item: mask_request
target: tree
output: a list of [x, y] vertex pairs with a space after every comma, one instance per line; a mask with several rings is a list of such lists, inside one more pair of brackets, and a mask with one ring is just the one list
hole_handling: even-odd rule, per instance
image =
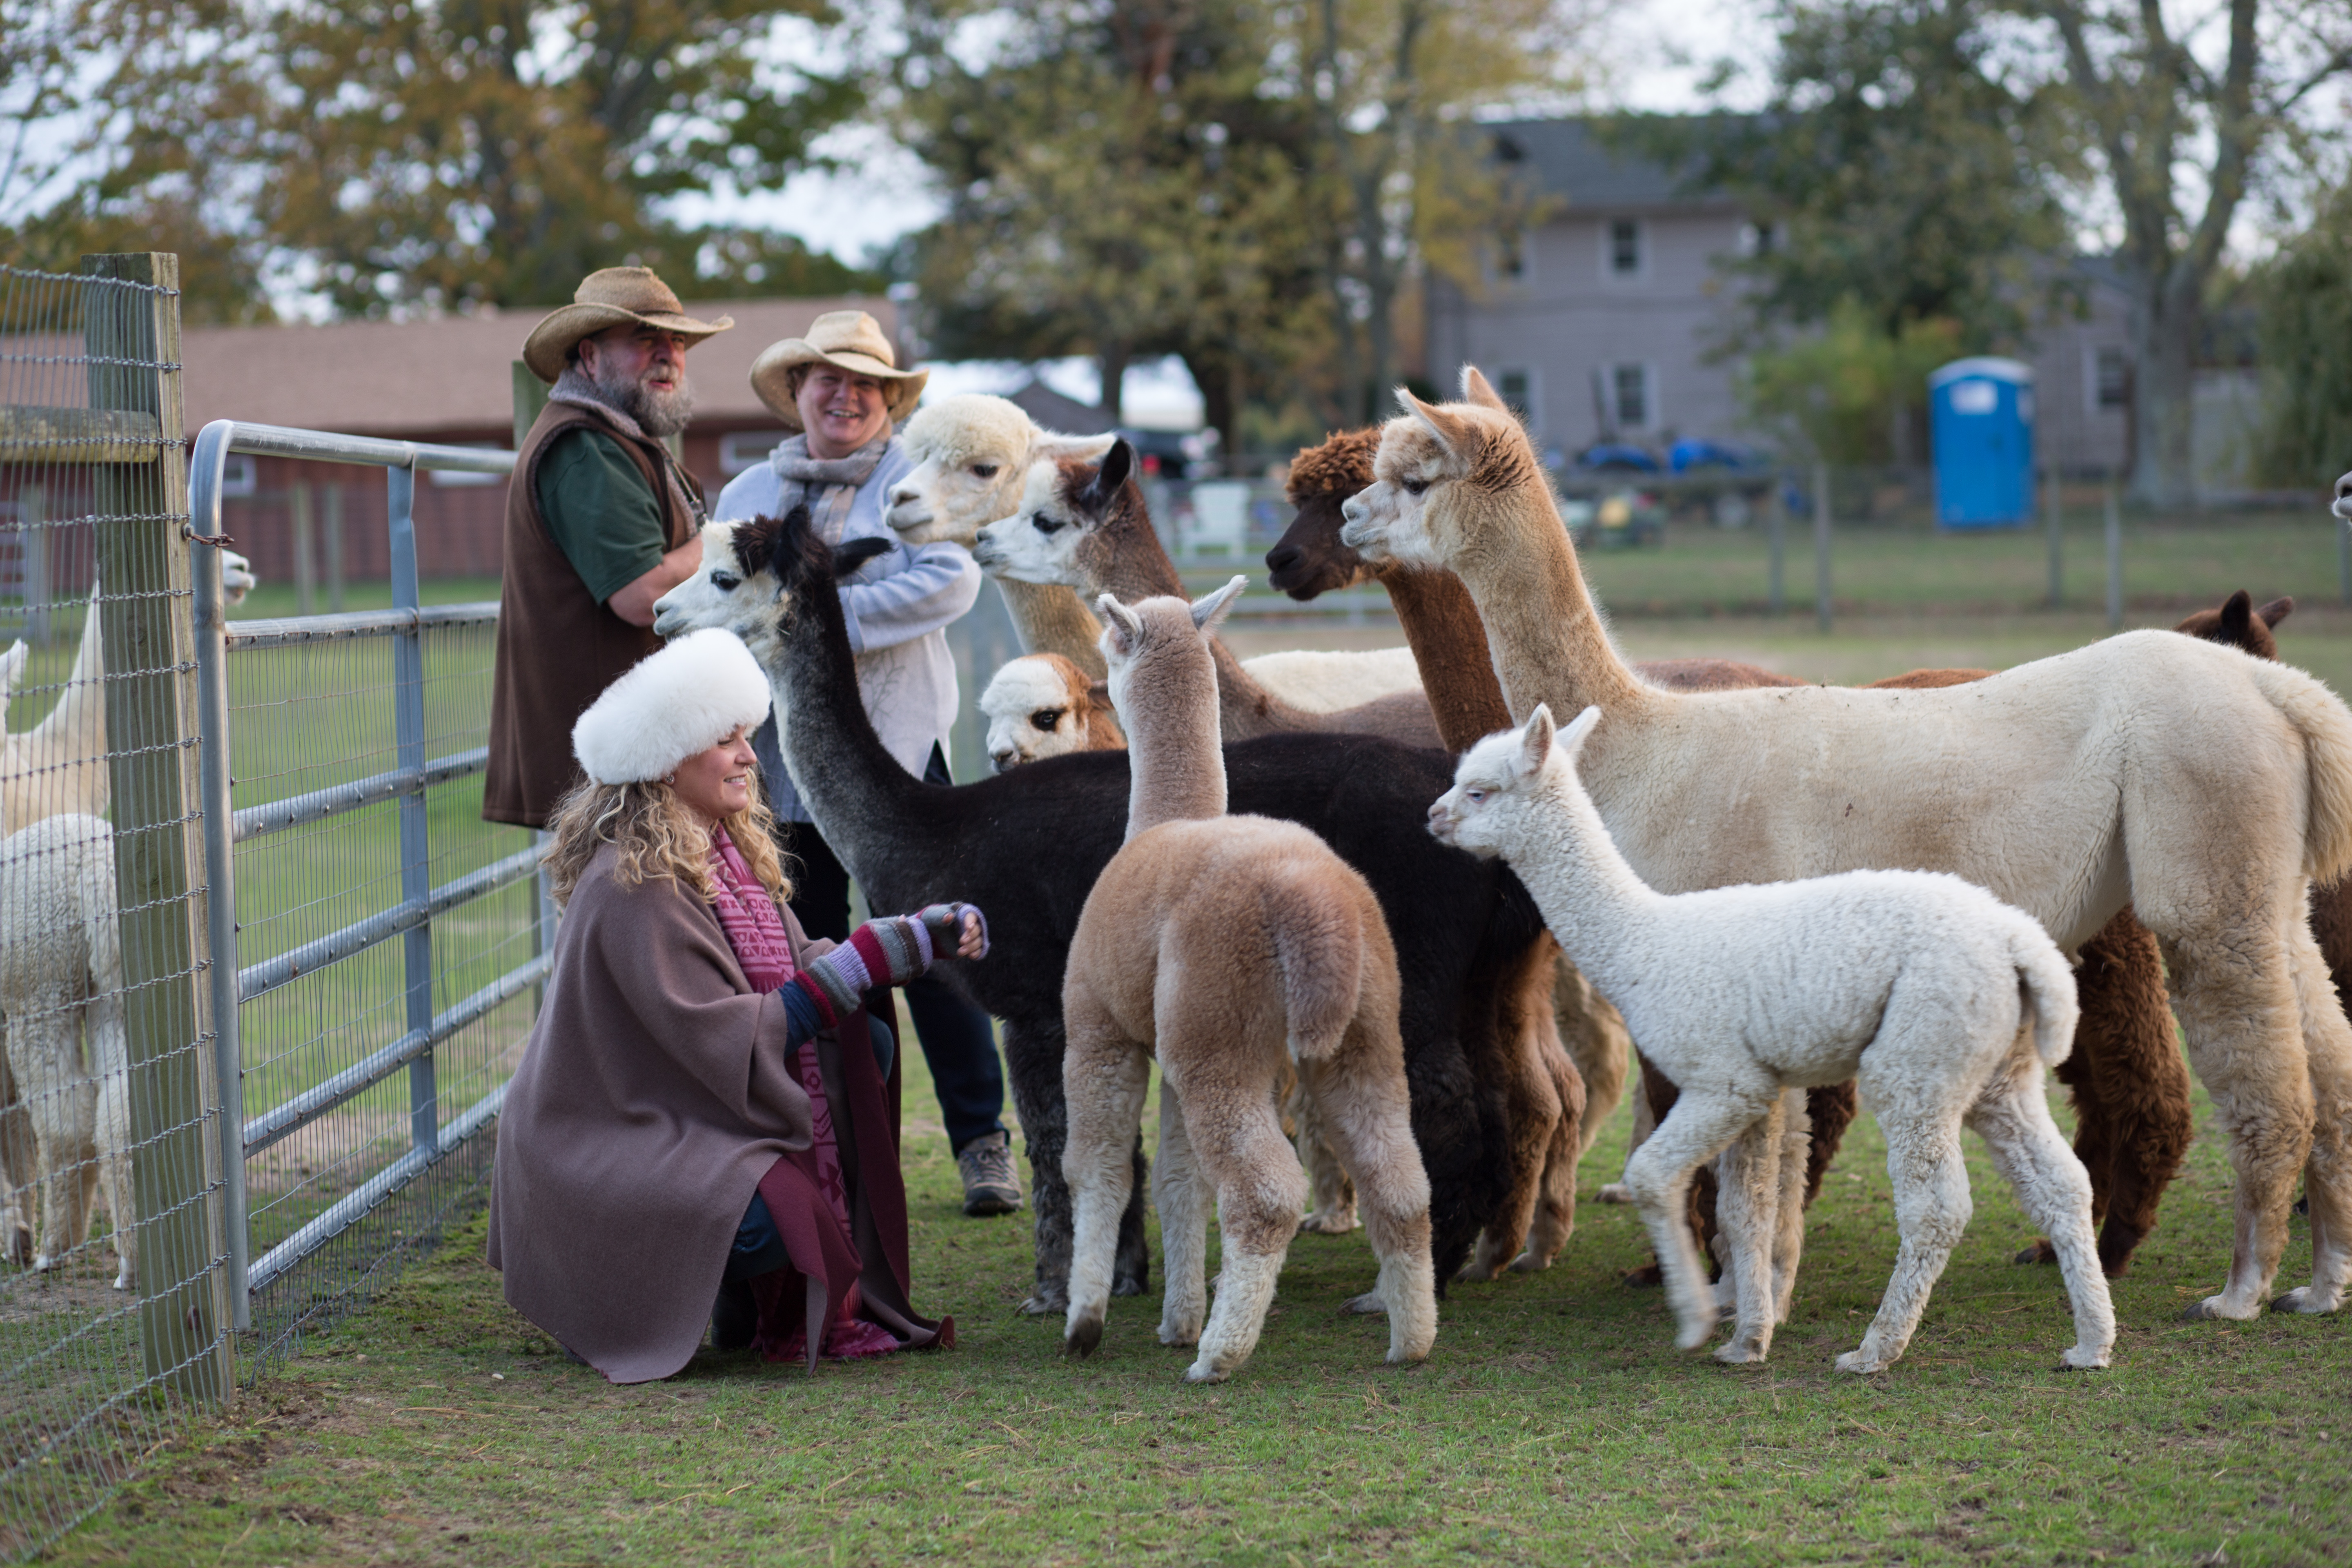
[[1880, 466], [1895, 460], [1901, 442], [1898, 432], [1925, 404], [1927, 374], [1958, 354], [1961, 330], [1951, 319], [1904, 320], [1891, 334], [1875, 310], [1851, 298], [1830, 308], [1822, 330], [1747, 357], [1739, 387], [1748, 421], [1759, 428], [1779, 430], [1789, 447], [1839, 468]]
[[2327, 486], [2352, 463], [2352, 185], [2346, 185], [2325, 203], [2309, 230], [2284, 247], [2254, 280], [2260, 323], [2260, 358], [2273, 379], [2273, 394], [2255, 465], [2259, 472], [2298, 486]]

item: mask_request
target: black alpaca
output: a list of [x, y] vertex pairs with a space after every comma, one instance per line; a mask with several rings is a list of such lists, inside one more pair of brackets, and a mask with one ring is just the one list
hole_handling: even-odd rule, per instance
[[[1059, 1165], [1066, 1135], [1060, 992], [1069, 942], [1088, 890], [1122, 839], [1130, 783], [1125, 752], [1074, 753], [964, 786], [930, 786], [911, 776], [884, 750], [865, 712], [834, 581], [863, 558], [827, 549], [798, 509], [788, 518], [712, 527], [700, 574], [664, 599], [658, 626], [667, 636], [703, 624], [732, 626], [768, 668], [783, 723], [785, 761], [803, 801], [875, 909], [910, 909], [950, 899], [979, 903], [991, 920], [992, 955], [940, 966], [953, 984], [1002, 1021], [1012, 1086], [1033, 1169], [1037, 1265], [1031, 1312], [1065, 1308], [1073, 1213]], [[1434, 843], [1424, 829], [1426, 805], [1451, 784], [1449, 759], [1369, 736], [1284, 734], [1225, 748], [1232, 810], [1297, 821], [1315, 830], [1370, 882], [1389, 919], [1398, 950], [1413, 1128], [1433, 1187], [1433, 1259], [1442, 1281], [1456, 1270], [1506, 1194], [1508, 1139], [1501, 1087], [1513, 1041], [1506, 1037], [1507, 976], [1519, 972], [1542, 927], [1529, 899], [1507, 870]], [[1140, 1294], [1148, 1280], [1139, 1151], [1134, 1199], [1121, 1226], [1116, 1289]]]

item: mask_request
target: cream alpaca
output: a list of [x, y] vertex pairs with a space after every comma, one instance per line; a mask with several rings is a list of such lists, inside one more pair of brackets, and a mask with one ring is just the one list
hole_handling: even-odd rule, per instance
[[1789, 1303], [1801, 1239], [1801, 1187], [1784, 1182], [1783, 1114], [1803, 1087], [1854, 1079], [1885, 1134], [1900, 1242], [1894, 1275], [1861, 1347], [1836, 1359], [1839, 1371], [1879, 1372], [1901, 1355], [1971, 1210], [1958, 1134], [1964, 1123], [1980, 1132], [2026, 1211], [2052, 1237], [2071, 1299], [2078, 1339], [2062, 1358], [2073, 1369], [2105, 1366], [2116, 1328], [2093, 1237], [2088, 1175], [2049, 1117], [2042, 1072], [2068, 1055], [2077, 1012], [2068, 963], [2035, 921], [1955, 876], [1866, 869], [1811, 879], [1666, 895], [1648, 888], [1619, 852], [1577, 776], [1576, 757], [1602, 714], [1590, 707], [1555, 740], [1549, 709], [1539, 703], [1526, 726], [1481, 742], [1458, 764], [1455, 786], [1430, 808], [1432, 832], [1444, 842], [1506, 860], [1521, 876], [1570, 957], [1620, 1006], [1643, 1051], [1682, 1087], [1681, 1098], [1628, 1165], [1627, 1178], [1664, 1267], [1685, 1350], [1706, 1341], [1719, 1317], [1684, 1217], [1694, 1167], [1729, 1146], [1740, 1156], [1724, 1174], [1720, 1210], [1738, 1314], [1734, 1338], [1716, 1352], [1726, 1362], [1762, 1361]]
[[1371, 489], [1349, 500], [1343, 539], [1360, 550], [1454, 570], [1476, 602], [1511, 712], [1601, 706], [1610, 718], [1582, 775], [1621, 851], [1650, 885], [1673, 892], [1878, 867], [1949, 870], [2037, 917], [2063, 949], [2078, 948], [2128, 900], [2162, 943], [2189, 1053], [2231, 1137], [2238, 1177], [2236, 1246], [2226, 1287], [2190, 1314], [2245, 1319], [2259, 1313], [2283, 1253], [2294, 1177], [2304, 1168], [2312, 1202], [2312, 1282], [2280, 1298], [2283, 1310], [2335, 1311], [2352, 1276], [2352, 1034], [2304, 916], [2308, 885], [2352, 865], [2352, 713], [2306, 674], [2168, 632], [2136, 632], [1964, 685], [1927, 691], [1801, 687], [1687, 695], [1657, 690], [1632, 673], [1601, 627], [1526, 433], [1475, 371], [1465, 373], [1468, 402], [1433, 407], [1401, 393], [1412, 412], [1386, 427]]
[[993, 770], [1001, 773], [1012, 767], [1076, 752], [1123, 749], [1124, 741], [1112, 718], [1108, 690], [1074, 662], [1055, 653], [1021, 655], [1000, 667], [982, 693], [978, 704], [989, 721], [985, 744]]
[[[1130, 1196], [1130, 1153], [1155, 1055], [1161, 1067], [1161, 1141], [1154, 1184], [1165, 1248], [1162, 1343], [1200, 1345], [1187, 1381], [1223, 1381], [1254, 1351], [1308, 1184], [1274, 1112], [1278, 1085], [1294, 1067], [1322, 1110], [1328, 1136], [1357, 1181], [1381, 1271], [1375, 1291], [1390, 1314], [1390, 1363], [1423, 1360], [1436, 1331], [1427, 1178], [1412, 1131], [1398, 1007], [1397, 958], [1372, 889], [1309, 830], [1267, 818], [1228, 816], [1210, 630], [1244, 584], [1239, 579], [1191, 607], [1176, 598], [1099, 602], [1114, 698], [1129, 720], [1132, 766], [1127, 840], [1089, 892], [1071, 948], [1064, 987], [1068, 1143], [1063, 1164], [1075, 1194], [1075, 1237], [1066, 1338], [1074, 1354], [1091, 1354], [1102, 1334], [1119, 1217]], [[1207, 1199], [1215, 1194], [1225, 1260], [1213, 1308], [1203, 1329]]]

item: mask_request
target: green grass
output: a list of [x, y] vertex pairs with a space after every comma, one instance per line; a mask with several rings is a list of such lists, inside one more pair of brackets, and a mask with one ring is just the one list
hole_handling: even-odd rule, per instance
[[[622, 1389], [562, 1360], [546, 1338], [503, 1306], [476, 1226], [245, 1400], [230, 1418], [174, 1448], [56, 1552], [58, 1563], [1094, 1563], [1116, 1556], [1179, 1563], [1521, 1562], [2333, 1563], [2352, 1552], [2352, 1331], [2343, 1320], [2271, 1317], [2246, 1325], [2179, 1322], [2180, 1305], [2218, 1287], [2228, 1248], [2227, 1163], [2208, 1126], [2133, 1274], [2116, 1288], [2122, 1333], [2112, 1372], [2086, 1376], [2053, 1370], [2070, 1329], [2056, 1273], [2008, 1262], [2030, 1230], [1970, 1142], [1977, 1215], [1905, 1361], [1866, 1382], [1832, 1374], [1831, 1356], [1856, 1342], [1892, 1261], [1891, 1211], [1875, 1125], [1857, 1123], [1813, 1216], [1794, 1313], [1766, 1367], [1735, 1371], [1675, 1350], [1661, 1297], [1618, 1280], [1646, 1251], [1632, 1210], [1586, 1204], [1562, 1261], [1548, 1274], [1453, 1290], [1431, 1361], [1410, 1372], [1383, 1367], [1384, 1328], [1334, 1311], [1373, 1271], [1363, 1237], [1298, 1239], [1255, 1359], [1223, 1388], [1181, 1385], [1184, 1356], [1155, 1343], [1156, 1298], [1115, 1300], [1103, 1356], [1080, 1365], [1060, 1357], [1058, 1321], [1015, 1315], [1029, 1276], [1028, 1220], [965, 1221], [919, 1058], [910, 1063], [908, 1172], [918, 1304], [958, 1318], [955, 1351], [803, 1373], [707, 1352], [674, 1381]], [[1622, 1158], [1623, 1115], [1584, 1164], [1586, 1197]], [[2308, 1237], [2298, 1220], [2283, 1279], [2308, 1269]]]

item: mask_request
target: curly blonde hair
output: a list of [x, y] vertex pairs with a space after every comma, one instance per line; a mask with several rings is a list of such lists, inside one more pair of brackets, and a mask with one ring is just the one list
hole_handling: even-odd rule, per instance
[[[625, 888], [635, 888], [649, 878], [674, 879], [704, 901], [714, 896], [708, 866], [712, 839], [704, 819], [680, 801], [672, 786], [656, 779], [620, 784], [582, 783], [562, 799], [548, 824], [553, 840], [541, 858], [558, 907], [566, 905], [598, 849], [608, 843], [619, 851], [614, 879]], [[750, 868], [780, 905], [789, 900], [792, 889], [772, 835], [772, 816], [756, 791], [750, 805], [720, 823]]]

